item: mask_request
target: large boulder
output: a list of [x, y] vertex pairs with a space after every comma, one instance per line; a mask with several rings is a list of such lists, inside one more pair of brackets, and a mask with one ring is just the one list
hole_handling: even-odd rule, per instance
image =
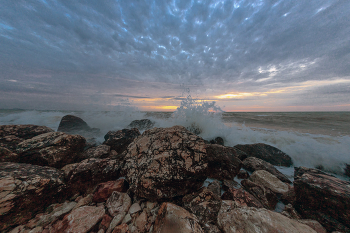
[[225, 233], [269, 233], [273, 232], [284, 233], [317, 233], [312, 228], [293, 219], [290, 219], [280, 214], [263, 208], [259, 209], [252, 207], [233, 208], [228, 204], [223, 202], [222, 206], [218, 215], [218, 225], [221, 230]]
[[78, 117], [73, 115], [64, 115], [61, 120], [57, 130], [58, 132], [73, 133], [81, 131], [90, 131], [92, 130], [85, 121]]
[[0, 163], [0, 223], [0, 232], [12, 226], [21, 224], [30, 219], [35, 217], [35, 214], [41, 211], [49, 205], [60, 200], [64, 195], [65, 184], [64, 183], [64, 176], [62, 172], [54, 168], [37, 166], [35, 165], [11, 163], [6, 162], [4, 163]]
[[164, 202], [158, 211], [158, 215], [155, 222], [153, 232], [156, 233], [174, 233], [178, 232], [185, 233], [196, 233], [203, 232], [202, 228], [200, 227], [199, 222], [195, 215], [191, 214], [186, 210], [182, 208], [171, 203]]
[[21, 142], [25, 140], [29, 139], [41, 134], [52, 132], [54, 132], [55, 131], [45, 126], [29, 125], [0, 125], [0, 146], [3, 147], [7, 148], [13, 151], [15, 150], [17, 145]]
[[350, 232], [350, 182], [342, 180], [316, 169], [301, 167], [295, 168], [294, 181], [294, 186], [296, 198], [294, 206], [299, 213], [305, 218], [310, 218], [318, 221], [329, 231], [335, 231]]
[[92, 158], [105, 158], [109, 157], [110, 151], [110, 146], [106, 145], [98, 145], [100, 146], [92, 147], [83, 152], [80, 157], [82, 160]]
[[115, 160], [110, 159], [106, 158], [107, 159], [87, 159], [75, 164], [69, 164], [61, 170], [65, 170], [65, 174], [67, 182], [67, 185], [73, 194], [80, 193], [88, 193], [92, 191], [96, 185], [100, 183], [118, 179], [120, 175], [120, 164]]
[[275, 176], [268, 172], [264, 170], [256, 170], [249, 178], [249, 180], [253, 182], [261, 185], [269, 189], [273, 192], [277, 194], [282, 194], [282, 195], [288, 192], [289, 190], [289, 186], [285, 183], [280, 180]]
[[251, 194], [248, 192], [242, 189], [229, 188], [226, 192], [225, 191], [221, 197], [222, 200], [226, 200], [235, 201], [238, 206], [245, 207], [250, 207], [263, 208], [263, 206], [260, 201]]
[[125, 151], [125, 150], [129, 145], [132, 142], [141, 134], [137, 128], [133, 128], [131, 129], [125, 129], [117, 131], [109, 131], [104, 137], [105, 140], [103, 144], [110, 146], [111, 150], [115, 150], [119, 154]]
[[154, 126], [154, 122], [150, 121], [152, 120], [146, 119], [143, 119], [139, 120], [135, 120], [131, 122], [128, 126], [128, 128], [136, 128], [140, 130], [144, 130], [152, 128]]
[[284, 182], [291, 183], [291, 182], [284, 174], [279, 171], [271, 164], [261, 159], [254, 157], [249, 157], [243, 161], [243, 168], [251, 172], [253, 172], [257, 170], [264, 170], [274, 175], [279, 179]]
[[18, 144], [16, 151], [18, 153], [20, 162], [34, 164], [34, 165], [49, 166], [57, 168], [60, 168], [67, 164], [73, 163], [78, 159], [84, 148], [86, 140], [82, 136], [78, 135], [71, 135], [60, 132], [52, 132], [50, 133], [45, 133], [24, 141]]
[[276, 166], [284, 166], [288, 167], [292, 165], [293, 164], [290, 156], [289, 156], [280, 150], [272, 146], [265, 144], [261, 143], [257, 143], [257, 144], [236, 145], [234, 147], [244, 152], [249, 156], [247, 157], [254, 157], [259, 158]]

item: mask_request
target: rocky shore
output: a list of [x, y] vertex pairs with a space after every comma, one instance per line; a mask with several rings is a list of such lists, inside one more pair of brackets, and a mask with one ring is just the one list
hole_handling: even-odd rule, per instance
[[[222, 137], [207, 141], [181, 126], [175, 126], [168, 128], [153, 128], [154, 123], [146, 119], [131, 123], [126, 129], [108, 132], [102, 144], [95, 143], [90, 137], [99, 129], [90, 128], [82, 119], [72, 116], [64, 116], [56, 132], [44, 126], [26, 125], [0, 125], [0, 232], [23, 233], [56, 232], [127, 233], [140, 232], [164, 233], [181, 232], [221, 232], [225, 233], [276, 232], [288, 233], [307, 232], [350, 232], [350, 183], [318, 169], [302, 167], [295, 167], [293, 182], [284, 174], [277, 170], [275, 166], [293, 166], [292, 159], [277, 148], [264, 144], [237, 145], [233, 147], [225, 146]], [[240, 184], [235, 181], [236, 177], [240, 179]], [[138, 130], [146, 130], [141, 134]], [[276, 211], [282, 206], [282, 211]]]

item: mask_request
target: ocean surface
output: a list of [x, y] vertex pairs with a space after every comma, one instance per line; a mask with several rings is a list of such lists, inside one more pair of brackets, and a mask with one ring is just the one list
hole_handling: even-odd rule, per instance
[[[0, 125], [13, 124], [27, 124], [44, 125], [56, 130], [62, 117], [68, 114], [79, 116], [89, 124], [89, 126], [101, 129], [101, 134], [96, 136], [97, 141], [103, 142], [103, 137], [108, 131], [126, 128], [130, 122], [134, 120], [148, 118], [155, 122], [155, 127], [169, 127], [175, 125], [182, 125], [192, 130], [196, 130], [202, 138], [209, 140], [219, 136], [223, 138], [226, 146], [233, 146], [237, 144], [265, 143], [276, 147], [291, 156], [295, 166], [322, 167], [326, 170], [341, 176], [346, 163], [350, 164], [350, 112], [230, 112], [219, 112], [215, 107], [204, 104], [189, 104], [184, 103], [174, 112], [143, 112], [127, 109], [119, 111], [54, 111], [32, 110], [0, 110]], [[292, 176], [293, 169], [284, 172]]]

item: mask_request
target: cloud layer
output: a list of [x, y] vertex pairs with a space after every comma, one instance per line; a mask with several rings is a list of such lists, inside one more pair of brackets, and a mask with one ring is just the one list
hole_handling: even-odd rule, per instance
[[[98, 1], [18, 0], [20, 1], [2, 1], [0, 11], [0, 89], [1, 107], [62, 108], [78, 108], [82, 106], [113, 106], [128, 101], [137, 106], [176, 105], [183, 86], [189, 87], [194, 95], [199, 98], [221, 101], [229, 111], [243, 107], [265, 106], [267, 110], [274, 107], [300, 106], [301, 111], [311, 105], [326, 109], [330, 106], [339, 105], [339, 110], [350, 110], [350, 22], [347, 11], [350, 7], [350, 1], [334, 0], [210, 0], [178, 0]], [[231, 93], [232, 98], [221, 99], [214, 97]], [[237, 93], [256, 93], [251, 95], [233, 96]]]

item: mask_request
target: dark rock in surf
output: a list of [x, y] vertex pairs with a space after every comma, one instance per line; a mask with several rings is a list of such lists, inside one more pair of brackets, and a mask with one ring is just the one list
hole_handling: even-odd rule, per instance
[[274, 193], [268, 188], [253, 182], [249, 180], [242, 180], [241, 183], [245, 190], [246, 190], [261, 202], [261, 203], [264, 207], [265, 208], [272, 210], [274, 210], [278, 201], [278, 199], [275, 193]]
[[109, 131], [104, 137], [105, 140], [103, 144], [107, 145], [111, 147], [111, 150], [115, 150], [118, 154], [120, 154], [125, 151], [125, 150], [129, 145], [132, 142], [139, 136], [141, 135], [138, 129], [137, 128], [133, 128], [131, 129], [125, 129], [117, 131]]
[[284, 182], [291, 183], [291, 182], [284, 174], [279, 171], [271, 164], [261, 159], [254, 157], [249, 157], [243, 161], [243, 168], [251, 172], [253, 172], [257, 170], [264, 170], [274, 175], [279, 179]]
[[57, 168], [61, 168], [67, 164], [73, 163], [77, 161], [85, 146], [86, 139], [79, 135], [72, 135], [66, 134], [62, 132], [52, 132], [50, 133], [45, 133], [24, 141], [20, 143], [17, 147], [16, 151], [19, 156], [19, 161], [22, 162], [37, 165], [45, 166], [49, 166]]
[[348, 164], [346, 164], [345, 171], [345, 175], [349, 177], [350, 177], [350, 165]]
[[272, 146], [266, 144], [260, 143], [255, 144], [237, 145], [233, 147], [236, 148], [244, 152], [249, 156], [247, 157], [255, 157], [263, 160], [272, 164], [272, 165], [279, 166], [284, 166], [289, 167], [293, 164], [290, 156], [289, 156], [280, 150]]
[[240, 170], [238, 174], [237, 173], [237, 178], [240, 179], [248, 179], [249, 177], [249, 173], [245, 170]]
[[329, 231], [337, 231], [350, 232], [350, 182], [341, 180], [333, 176], [316, 169], [301, 167], [295, 168], [294, 181], [294, 186], [296, 198], [294, 206], [299, 213], [305, 218], [310, 218], [318, 221]]
[[0, 162], [14, 162], [18, 161], [18, 155], [15, 153], [14, 153], [8, 149], [4, 147], [0, 147]]
[[61, 200], [64, 196], [64, 190], [65, 188], [63, 172], [54, 168], [37, 166], [36, 165], [12, 163], [0, 163], [0, 231], [3, 232], [12, 226], [19, 225], [34, 217], [39, 211], [43, 211], [48, 205]]
[[221, 197], [222, 200], [228, 200], [235, 201], [238, 206], [243, 207], [251, 207], [262, 208], [264, 207], [260, 201], [251, 194], [248, 192], [242, 189], [239, 189], [231, 188], [227, 190]]
[[68, 186], [72, 194], [81, 193], [88, 193], [92, 191], [97, 184], [113, 180], [117, 180], [120, 176], [120, 164], [116, 160], [108, 159], [109, 158], [103, 159], [90, 158], [75, 164], [69, 164], [61, 170], [65, 170], [65, 174]]
[[62, 118], [58, 127], [57, 131], [59, 132], [72, 133], [76, 133], [85, 131], [89, 132], [90, 131], [96, 131], [97, 134], [99, 130], [94, 128], [91, 128], [85, 121], [80, 118], [76, 116], [71, 115], [67, 115], [63, 117]]
[[216, 144], [224, 146], [224, 139], [220, 137], [216, 137], [215, 139], [210, 140], [211, 145], [212, 144]]
[[3, 147], [7, 148], [13, 151], [15, 150], [17, 145], [23, 141], [34, 137], [41, 134], [52, 132], [54, 132], [55, 131], [45, 126], [29, 125], [0, 125], [0, 146]]
[[148, 119], [143, 119], [139, 120], [135, 120], [130, 123], [127, 127], [128, 128], [137, 128], [139, 130], [145, 130], [153, 128], [154, 124], [155, 123]]

